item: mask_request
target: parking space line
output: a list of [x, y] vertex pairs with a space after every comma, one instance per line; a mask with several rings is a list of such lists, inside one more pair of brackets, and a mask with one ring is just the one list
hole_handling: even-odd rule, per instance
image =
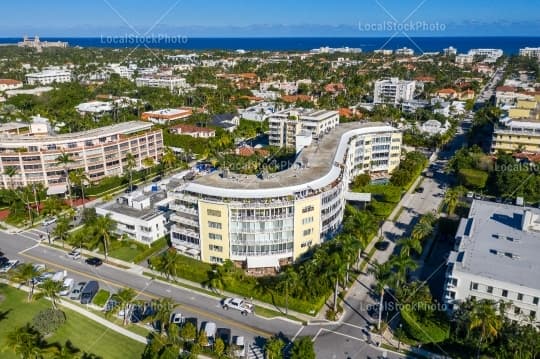
[[301, 332], [305, 327], [303, 326], [301, 326], [292, 339], [293, 343], [295, 340]]
[[18, 253], [18, 254], [22, 254], [25, 253], [25, 252], [33, 249], [40, 246], [40, 243], [36, 243], [36, 244], [23, 250], [19, 252]]
[[[227, 324], [238, 329], [244, 330], [250, 333], [254, 333], [266, 337], [271, 337], [274, 333], [267, 332], [233, 320], [208, 312], [202, 310], [183, 303], [178, 303], [178, 306], [183, 308], [198, 315]], [[113, 287], [120, 288], [129, 287], [128, 285], [106, 279], [84, 272], [71, 268], [25, 253], [20, 253], [21, 255], [54, 267], [67, 270], [80, 275], [86, 277], [102, 282]], [[146, 293], [144, 295], [152, 299], [160, 299], [162, 296]]]
[[323, 328], [320, 328], [317, 332], [315, 336], [313, 337], [312, 342], [315, 342], [317, 338], [320, 334], [322, 332]]

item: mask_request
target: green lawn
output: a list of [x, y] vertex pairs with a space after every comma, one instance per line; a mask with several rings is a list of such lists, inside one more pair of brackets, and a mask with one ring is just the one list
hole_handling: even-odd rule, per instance
[[132, 246], [123, 246], [118, 248], [117, 248], [110, 251], [109, 255], [112, 257], [128, 262], [132, 262], [135, 257], [136, 256], [141, 252], [139, 249], [131, 247]]
[[[144, 344], [136, 342], [101, 325], [79, 314], [64, 308], [67, 318], [66, 322], [53, 336], [46, 338], [48, 344], [56, 342], [63, 343], [70, 339], [74, 346], [83, 351], [95, 354], [105, 359], [139, 358], [144, 350]], [[0, 313], [5, 314], [0, 325], [0, 350], [5, 348], [5, 337], [8, 332], [31, 321], [35, 314], [41, 310], [49, 307], [50, 303], [45, 300], [35, 301], [31, 303], [26, 303], [26, 293], [0, 283]], [[4, 359], [16, 359], [15, 354], [8, 349], [0, 353], [0, 357]]]

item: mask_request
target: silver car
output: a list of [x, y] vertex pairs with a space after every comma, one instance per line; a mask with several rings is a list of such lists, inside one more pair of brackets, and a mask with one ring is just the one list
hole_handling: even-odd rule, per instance
[[80, 282], [76, 284], [70, 294], [69, 298], [73, 300], [79, 300], [81, 296], [82, 292], [82, 289], [86, 286], [86, 282]]

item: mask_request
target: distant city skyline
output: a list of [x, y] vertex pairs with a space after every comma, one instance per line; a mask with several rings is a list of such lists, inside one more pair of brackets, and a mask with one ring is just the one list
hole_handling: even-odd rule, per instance
[[158, 3], [139, 0], [101, 0], [90, 2], [75, 2], [64, 0], [55, 0], [46, 2], [31, 0], [1, 2], [0, 9], [5, 15], [0, 26], [0, 37], [19, 37], [25, 35], [87, 37], [136, 35], [209, 37], [238, 37], [343, 36], [364, 37], [389, 36], [437, 36], [534, 36], [540, 33], [540, 6], [525, 0], [515, 0], [510, 3], [500, 0], [453, 0], [450, 5], [431, 0], [415, 0], [393, 1], [388, 0], [344, 1], [298, 0], [291, 3], [284, 0], [275, 0], [270, 3], [244, 0], [215, 1], [177, 0], [162, 1]]

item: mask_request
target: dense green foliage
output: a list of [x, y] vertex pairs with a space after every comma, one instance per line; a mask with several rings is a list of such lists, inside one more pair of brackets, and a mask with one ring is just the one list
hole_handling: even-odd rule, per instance
[[31, 324], [34, 329], [38, 331], [41, 335], [45, 336], [49, 334], [53, 333], [61, 326], [65, 323], [66, 319], [65, 313], [60, 310], [49, 308], [37, 313], [32, 320]]

